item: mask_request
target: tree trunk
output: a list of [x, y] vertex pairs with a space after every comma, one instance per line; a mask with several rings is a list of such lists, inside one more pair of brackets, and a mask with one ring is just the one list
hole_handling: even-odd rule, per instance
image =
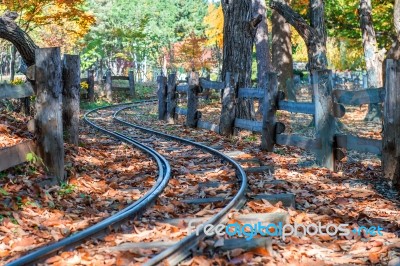
[[106, 72], [106, 78], [104, 88], [105, 93], [107, 101], [112, 102], [112, 80], [111, 76], [112, 74], [110, 69], [109, 68]]
[[90, 102], [94, 102], [95, 97], [94, 88], [94, 70], [91, 70], [91, 69], [87, 71], [87, 79], [88, 87], [87, 96]]
[[[238, 88], [251, 86], [252, 55], [253, 41], [255, 34], [257, 24], [261, 21], [251, 21], [252, 13], [252, 8], [251, 1], [247, 0], [227, 0], [221, 2], [224, 16], [223, 40], [223, 58], [222, 77], [225, 79], [227, 71], [233, 74], [238, 73]], [[252, 108], [251, 101], [246, 99], [239, 99], [237, 106], [237, 117], [245, 119], [250, 119], [255, 116], [252, 114]]]
[[11, 52], [10, 69], [10, 80], [11, 82], [14, 81], [15, 77], [15, 71], [16, 55], [16, 49], [14, 45], [12, 46], [11, 47]]
[[312, 38], [310, 45], [309, 54], [310, 60], [309, 58], [310, 63], [309, 63], [311, 71], [316, 70], [321, 70], [326, 69], [328, 64], [326, 55], [327, 51], [326, 47], [327, 35], [325, 23], [325, 19], [324, 4], [323, 0], [310, 0], [310, 8], [309, 6], [310, 14], [310, 26], [315, 30], [317, 34], [316, 38]]
[[296, 101], [296, 96], [294, 91], [293, 76], [293, 65], [292, 50], [291, 35], [290, 24], [286, 23], [285, 18], [280, 15], [278, 11], [273, 10], [271, 19], [272, 23], [272, 64], [275, 69], [274, 70], [277, 74], [278, 82], [278, 86], [279, 90], [284, 91], [285, 95], [288, 100]]
[[257, 72], [258, 86], [261, 88], [266, 88], [267, 84], [267, 79], [266, 73], [270, 71], [271, 58], [270, 53], [267, 22], [266, 13], [266, 7], [265, 0], [253, 0], [253, 17], [257, 17], [258, 15], [262, 15], [262, 20], [257, 28], [255, 38], [256, 55], [257, 67]]
[[79, 110], [80, 88], [80, 60], [79, 55], [68, 55], [64, 55], [62, 75], [63, 77], [63, 89], [62, 93], [63, 107], [63, 125], [65, 134], [65, 138], [66, 142], [76, 145], [78, 145], [79, 131]]
[[[360, 0], [360, 6], [359, 10], [360, 16], [360, 25], [362, 33], [363, 46], [364, 50], [364, 54], [368, 76], [368, 81], [369, 87], [379, 88], [383, 86], [382, 77], [382, 60], [379, 55], [377, 45], [376, 36], [373, 25], [372, 16], [372, 9], [371, 0]], [[380, 104], [370, 104], [369, 107], [368, 113], [365, 118], [366, 121], [380, 120], [382, 115]]]
[[62, 94], [61, 67], [60, 48], [45, 48], [36, 50], [36, 54], [35, 83], [37, 95], [36, 100], [35, 131], [38, 145], [39, 155], [42, 159], [45, 166], [47, 174], [51, 177], [53, 183], [64, 181], [64, 151], [63, 142], [62, 119]]
[[386, 71], [385, 73], [386, 67], [386, 61], [387, 59], [400, 60], [400, 0], [395, 0], [394, 9], [394, 24], [397, 36], [391, 47], [387, 53], [386, 57], [382, 65], [382, 70], [383, 86], [385, 86], [385, 79]]
[[325, 25], [324, 4], [322, 0], [311, 0], [310, 5], [311, 20], [316, 29], [310, 25], [296, 12], [285, 3], [276, 0], [272, 0], [270, 3], [270, 7], [277, 11], [280, 15], [284, 17], [287, 22], [293, 26], [306, 43], [308, 55], [308, 67], [310, 74], [315, 70], [322, 70], [327, 68], [326, 45], [326, 34]]
[[132, 99], [136, 97], [135, 84], [135, 82], [133, 70], [129, 70], [128, 74], [129, 82], [129, 90], [130, 96]]
[[[253, 17], [256, 17], [260, 15], [262, 19], [256, 31], [255, 39], [256, 55], [257, 69], [257, 73], [258, 87], [261, 88], [267, 89], [267, 74], [270, 70], [271, 58], [269, 44], [268, 32], [268, 28], [266, 14], [266, 5], [265, 0], [253, 0]], [[259, 111], [262, 112], [263, 102], [262, 98], [259, 101]]]
[[6, 11], [0, 18], [0, 37], [9, 41], [16, 47], [23, 59], [27, 66], [32, 66], [35, 62], [35, 50], [37, 47], [30, 37], [22, 30], [18, 26], [15, 22], [15, 20], [18, 16], [16, 12], [12, 12]]

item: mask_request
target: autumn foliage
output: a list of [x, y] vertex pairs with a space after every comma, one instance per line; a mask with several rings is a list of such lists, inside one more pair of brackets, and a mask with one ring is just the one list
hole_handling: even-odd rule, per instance
[[17, 12], [19, 16], [16, 21], [22, 29], [30, 34], [39, 46], [60, 46], [66, 51], [70, 51], [75, 48], [79, 40], [83, 38], [95, 21], [94, 16], [83, 10], [84, 0], [33, 0], [21, 1], [3, 0], [0, 5], [0, 11], [8, 10]]
[[223, 43], [223, 29], [224, 19], [221, 5], [217, 6], [213, 4], [209, 4], [207, 14], [204, 19], [204, 23], [208, 26], [205, 31], [207, 38], [208, 38], [207, 43], [209, 45], [216, 45], [221, 49], [222, 49]]
[[187, 70], [199, 70], [202, 68], [210, 69], [215, 62], [213, 61], [211, 50], [206, 48], [207, 38], [203, 37], [197, 36], [193, 33], [182, 42], [176, 44], [177, 56], [177, 64]]

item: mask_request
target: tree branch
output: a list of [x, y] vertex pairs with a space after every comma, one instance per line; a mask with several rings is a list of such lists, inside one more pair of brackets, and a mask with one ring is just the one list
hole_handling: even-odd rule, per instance
[[252, 29], [256, 29], [256, 28], [259, 24], [262, 21], [263, 17], [260, 13], [259, 15], [251, 20], [250, 25], [251, 25]]
[[302, 17], [289, 6], [285, 3], [280, 1], [281, 0], [271, 0], [269, 4], [270, 7], [278, 12], [281, 16], [285, 18], [286, 22], [287, 22], [294, 27], [299, 34], [304, 40], [307, 45], [317, 36], [317, 34], [316, 30], [309, 25]]
[[35, 49], [38, 47], [29, 36], [29, 35], [20, 28], [14, 21], [18, 16], [16, 12], [12, 12], [6, 11], [0, 18], [0, 36], [4, 39], [9, 41], [16, 47], [20, 54], [23, 59], [28, 66], [35, 64]]

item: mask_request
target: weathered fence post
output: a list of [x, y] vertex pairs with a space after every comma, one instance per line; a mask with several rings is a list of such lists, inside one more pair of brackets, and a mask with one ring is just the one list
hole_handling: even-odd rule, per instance
[[400, 106], [400, 61], [396, 61], [391, 59], [386, 59], [386, 69], [385, 92], [386, 90], [384, 105], [384, 122], [383, 129], [382, 152], [382, 162], [385, 178], [389, 179], [394, 187], [400, 187], [400, 110], [399, 112]]
[[234, 125], [236, 114], [236, 97], [235, 92], [237, 84], [238, 78], [238, 74], [232, 74], [227, 71], [225, 79], [225, 89], [223, 90], [222, 101], [222, 107], [220, 121], [219, 126], [220, 130], [220, 134], [226, 136], [232, 136], [234, 129]]
[[321, 142], [321, 148], [317, 150], [317, 159], [321, 165], [331, 170], [334, 170], [334, 146], [333, 148], [335, 129], [336, 125], [334, 116], [333, 115], [333, 105], [332, 90], [333, 86], [331, 70], [321, 70], [312, 72], [312, 84], [314, 96], [315, 108], [315, 122], [316, 136], [317, 140]]
[[157, 91], [158, 97], [158, 119], [161, 120], [166, 120], [167, 108], [167, 78], [163, 76], [159, 76], [157, 77], [158, 89], [158, 93]]
[[199, 83], [199, 73], [195, 72], [191, 72], [189, 77], [188, 84], [189, 85], [187, 93], [187, 109], [186, 124], [188, 127], [195, 128], [197, 127], [197, 123], [200, 117], [200, 113], [201, 112], [197, 111], [198, 107], [198, 103]]
[[[210, 88], [203, 88], [203, 94], [205, 95], [204, 99], [207, 100], [209, 100], [211, 95], [211, 91]], [[208, 80], [210, 80], [210, 74], [208, 73], [205, 79]]]
[[90, 102], [94, 102], [94, 70], [90, 69], [89, 69], [87, 73], [88, 73], [87, 77], [88, 89], [88, 97]]
[[363, 73], [362, 80], [362, 88], [364, 89], [368, 89], [368, 77], [366, 73], [364, 75]]
[[106, 98], [108, 101], [112, 101], [112, 86], [111, 71], [109, 68], [106, 72], [106, 76], [104, 90], [105, 90]]
[[65, 54], [64, 56], [62, 73], [63, 85], [62, 95], [63, 109], [62, 115], [63, 119], [63, 125], [65, 137], [66, 141], [71, 144], [78, 145], [79, 127], [79, 115], [80, 83], [80, 59], [79, 55], [71, 55]]
[[175, 119], [176, 99], [176, 73], [173, 73], [168, 76], [168, 84], [167, 103], [167, 122], [170, 123], [175, 123]]
[[63, 139], [62, 116], [62, 100], [61, 61], [60, 48], [46, 48], [36, 49], [35, 54], [35, 69], [36, 105], [35, 126], [39, 155], [42, 159], [45, 166], [47, 174], [52, 177], [55, 177], [54, 181], [60, 182], [64, 180], [64, 154]]
[[133, 99], [134, 98], [136, 97], [135, 84], [134, 75], [133, 70], [130, 70], [128, 73], [129, 85], [129, 89], [130, 95]]
[[263, 119], [262, 132], [261, 145], [261, 149], [265, 150], [269, 152], [273, 152], [276, 138], [276, 119], [275, 115], [277, 106], [276, 106], [278, 90], [277, 85], [278, 87], [277, 74], [275, 73], [266, 73], [267, 77], [267, 86], [264, 91], [263, 106]]
[[25, 115], [29, 116], [30, 114], [30, 97], [26, 97], [20, 100], [22, 100], [22, 101]]

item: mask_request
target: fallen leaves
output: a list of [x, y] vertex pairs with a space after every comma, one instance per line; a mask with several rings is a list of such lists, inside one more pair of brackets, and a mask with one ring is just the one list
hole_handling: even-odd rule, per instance
[[[0, 239], [2, 243], [0, 255], [0, 264], [15, 258], [35, 247], [64, 238], [72, 233], [83, 229], [121, 209], [142, 196], [155, 182], [148, 177], [155, 177], [157, 170], [156, 164], [146, 155], [125, 145], [102, 136], [96, 136], [98, 140], [95, 144], [92, 140], [95, 135], [83, 127], [80, 147], [66, 146], [66, 169], [71, 182], [60, 186], [45, 187], [37, 184], [45, 178], [42, 167], [34, 167], [27, 164], [6, 170], [4, 177], [0, 179], [0, 188], [4, 191], [0, 195]], [[111, 159], [119, 167], [108, 167], [104, 162]], [[54, 265], [65, 265], [66, 259], [62, 258]], [[80, 261], [74, 256], [68, 259], [68, 263]], [[15, 134], [10, 129], [10, 134]], [[2, 117], [0, 113], [0, 124]]]
[[[312, 223], [333, 224], [349, 223], [352, 228], [371, 225], [380, 225], [384, 227], [384, 240], [377, 240], [363, 234], [359, 236], [352, 234], [347, 238], [336, 236], [322, 235], [310, 236], [306, 238], [291, 237], [288, 242], [283, 243], [277, 238], [274, 250], [269, 258], [277, 265], [320, 265], [361, 264], [386, 263], [392, 259], [387, 251], [391, 245], [393, 239], [398, 239], [394, 232], [399, 232], [399, 220], [400, 210], [395, 202], [395, 197], [387, 198], [376, 190], [376, 184], [384, 182], [377, 181], [382, 177], [379, 164], [369, 157], [360, 157], [368, 160], [355, 163], [346, 161], [341, 166], [341, 171], [337, 173], [332, 173], [324, 169], [298, 166], [302, 163], [310, 163], [316, 158], [298, 148], [283, 146], [278, 146], [275, 153], [260, 153], [257, 141], [243, 143], [238, 137], [233, 140], [228, 140], [208, 131], [198, 130], [187, 130], [181, 125], [172, 126], [164, 124], [145, 115], [128, 117], [134, 122], [156, 128], [171, 134], [181, 135], [192, 138], [198, 141], [221, 147], [226, 152], [239, 150], [247, 156], [240, 156], [240, 160], [255, 159], [266, 165], [274, 165], [275, 171], [274, 175], [262, 174], [248, 174], [250, 195], [258, 193], [295, 193], [297, 210], [288, 209], [291, 223]], [[307, 127], [311, 119], [302, 115], [293, 115], [286, 112], [280, 112], [281, 118], [287, 127], [287, 133], [302, 131], [302, 134], [313, 136], [313, 130]], [[363, 119], [366, 109], [365, 105], [362, 109], [346, 113], [345, 119], [357, 128], [353, 133], [379, 139], [379, 126], [367, 127], [361, 123], [353, 123], [355, 118]], [[245, 264], [250, 261], [256, 264], [263, 255], [250, 254], [245, 251], [235, 251], [237, 257], [233, 258], [232, 254], [223, 257], [233, 264]], [[259, 201], [247, 203], [248, 212], [273, 212], [282, 206], [272, 206]], [[220, 111], [211, 108], [205, 112], [210, 121], [218, 122], [216, 114]], [[142, 112], [146, 114], [155, 110], [155, 106], [150, 106]], [[218, 258], [208, 258], [207, 262], [212, 261], [217, 264], [222, 255]], [[349, 157], [360, 159], [349, 151]], [[241, 164], [245, 167], [253, 164], [246, 162]], [[184, 265], [197, 265], [195, 261]], [[206, 194], [215, 195], [209, 189]], [[177, 123], [184, 123], [182, 119]], [[289, 121], [296, 121], [291, 125]], [[206, 214], [206, 210], [199, 213]], [[230, 224], [236, 220], [231, 219]]]

